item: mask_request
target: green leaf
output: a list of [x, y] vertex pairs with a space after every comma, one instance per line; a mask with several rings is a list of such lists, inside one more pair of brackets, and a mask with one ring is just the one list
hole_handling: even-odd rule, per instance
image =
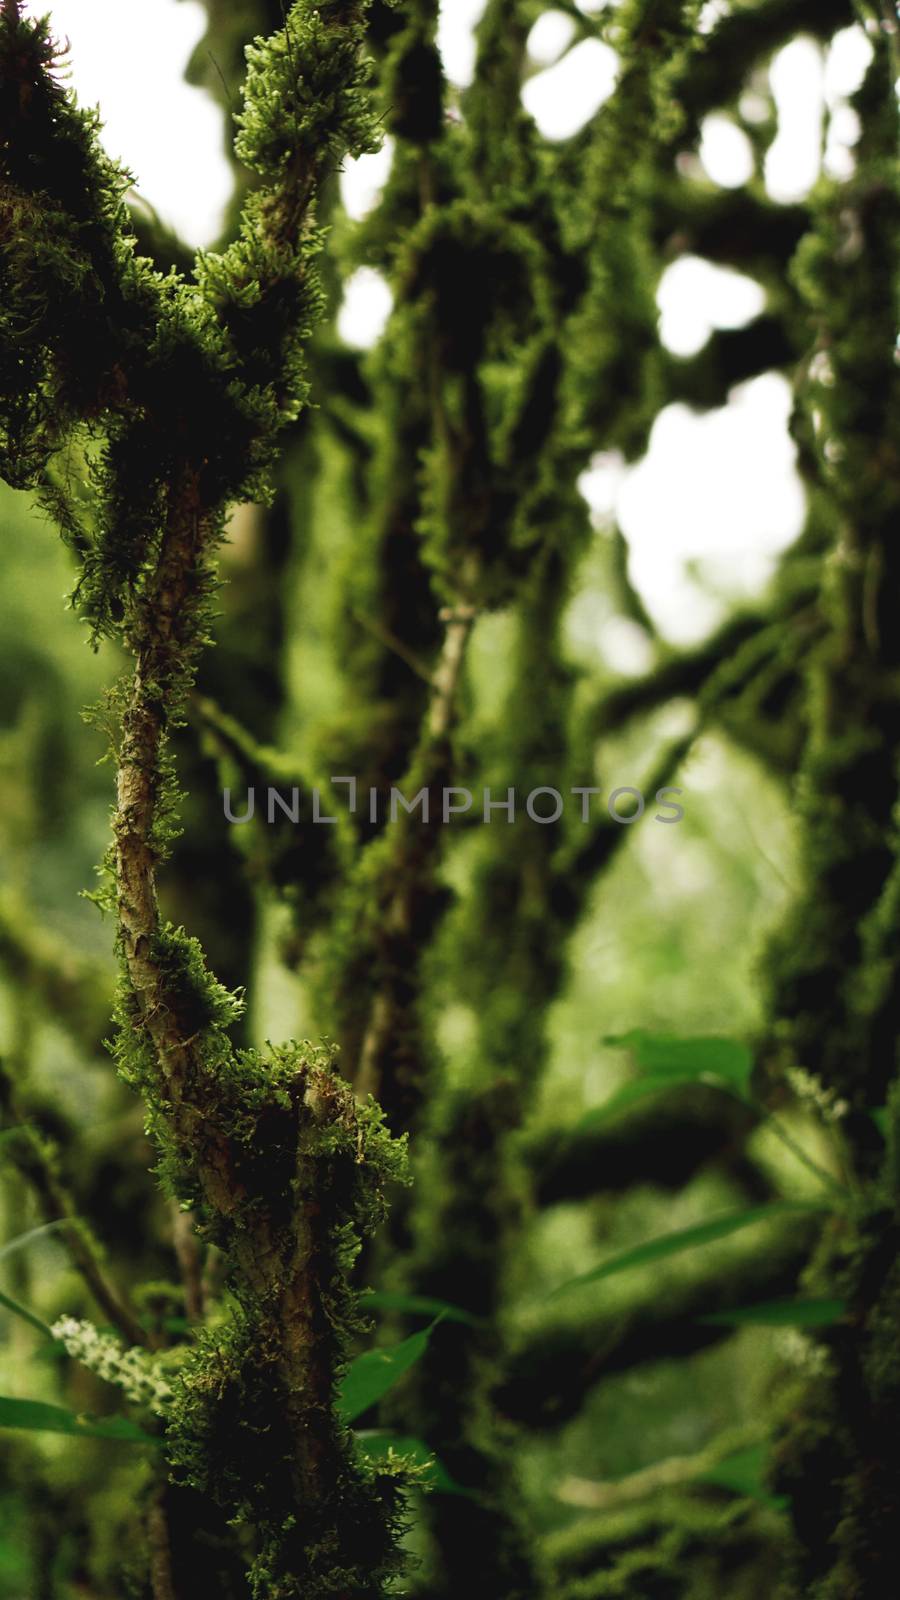
[[879, 1107], [871, 1110], [869, 1114], [876, 1127], [883, 1137], [886, 1138], [888, 1131], [888, 1120], [887, 1107]]
[[768, 1450], [766, 1445], [749, 1446], [727, 1457], [713, 1468], [699, 1475], [698, 1480], [731, 1490], [737, 1494], [749, 1497], [783, 1510], [789, 1503], [789, 1497], [772, 1495], [765, 1484]]
[[550, 1293], [550, 1299], [575, 1287], [598, 1281], [630, 1268], [643, 1265], [722, 1238], [762, 1221], [792, 1214], [806, 1214], [828, 1209], [821, 1204], [783, 1201], [770, 1203], [723, 1215], [685, 1229], [676, 1230], [620, 1252], [587, 1272], [565, 1282]]
[[52, 1340], [55, 1340], [51, 1327], [34, 1313], [19, 1302], [0, 1291], [0, 1307], [18, 1316], [30, 1324]]
[[703, 1324], [733, 1326], [784, 1326], [813, 1327], [824, 1326], [835, 1323], [846, 1313], [847, 1305], [842, 1299], [823, 1299], [798, 1300], [782, 1299], [710, 1314], [699, 1319]]
[[126, 1418], [112, 1417], [99, 1419], [76, 1414], [63, 1407], [39, 1401], [0, 1396], [0, 1427], [57, 1433], [160, 1446], [162, 1441], [145, 1432]]
[[630, 1049], [639, 1071], [671, 1082], [708, 1080], [725, 1084], [743, 1096], [748, 1093], [753, 1069], [753, 1057], [748, 1047], [740, 1041], [713, 1035], [682, 1037], [651, 1034], [639, 1028], [622, 1035], [608, 1037], [604, 1043]]
[[9, 1241], [0, 1248], [0, 1261], [8, 1257], [26, 1246], [35, 1239], [59, 1230], [70, 1225], [73, 1219], [65, 1218], [60, 1218], [45, 1224], [37, 1226]]
[[351, 1422], [364, 1413], [395, 1385], [423, 1354], [438, 1318], [428, 1328], [413, 1335], [396, 1345], [364, 1352], [351, 1363], [340, 1385], [337, 1401], [338, 1413], [345, 1422]]
[[642, 1100], [671, 1088], [676, 1080], [669, 1076], [648, 1076], [625, 1084], [615, 1091], [611, 1097], [600, 1106], [592, 1109], [579, 1118], [572, 1130], [576, 1133], [590, 1132]]
[[380, 1291], [364, 1290], [361, 1296], [362, 1310], [372, 1307], [376, 1309], [393, 1310], [428, 1316], [433, 1319], [440, 1318], [479, 1327], [484, 1320], [459, 1307], [435, 1298]]
[[417, 1465], [427, 1468], [426, 1474], [421, 1481], [424, 1488], [439, 1492], [459, 1495], [474, 1499], [479, 1498], [473, 1492], [458, 1484], [449, 1474], [424, 1441], [404, 1436], [398, 1436], [376, 1430], [356, 1431], [354, 1436], [359, 1448], [370, 1460], [379, 1461], [386, 1460], [390, 1453], [408, 1458]]
[[710, 1084], [744, 1099], [748, 1098], [754, 1059], [747, 1046], [738, 1041], [711, 1035], [684, 1038], [651, 1034], [637, 1028], [623, 1035], [610, 1036], [603, 1040], [606, 1044], [630, 1049], [640, 1077], [622, 1086], [601, 1106], [588, 1112], [576, 1125], [576, 1131], [589, 1131], [647, 1097], [669, 1089], [675, 1085], [697, 1082]]

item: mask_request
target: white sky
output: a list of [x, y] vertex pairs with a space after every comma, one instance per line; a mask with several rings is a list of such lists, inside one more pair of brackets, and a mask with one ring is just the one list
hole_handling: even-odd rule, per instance
[[33, 16], [50, 15], [56, 38], [71, 41], [71, 82], [81, 103], [101, 106], [106, 149], [135, 176], [139, 191], [190, 244], [210, 243], [221, 227], [223, 210], [232, 184], [225, 156], [223, 114], [206, 93], [183, 82], [185, 65], [207, 26], [206, 10], [195, 0], [29, 0], [24, 9]]
[[[615, 513], [632, 547], [631, 575], [656, 621], [671, 640], [685, 643], [702, 635], [734, 598], [759, 592], [777, 556], [800, 531], [803, 499], [787, 429], [789, 394], [785, 381], [772, 373], [742, 387], [721, 411], [697, 416], [681, 405], [668, 407], [656, 421], [647, 458], [629, 470], [609, 455], [599, 455], [581, 485], [600, 525]], [[184, 68], [207, 23], [198, 0], [30, 0], [26, 8], [37, 16], [49, 11], [58, 36], [71, 40], [71, 81], [81, 103], [100, 105], [107, 149], [133, 172], [140, 194], [191, 244], [209, 244], [218, 232], [230, 188], [223, 114], [206, 93], [183, 83]], [[811, 39], [797, 39], [777, 54], [769, 76], [779, 121], [764, 173], [768, 191], [781, 202], [806, 194], [821, 169], [824, 112], [829, 113], [824, 168], [836, 176], [848, 175], [858, 126], [845, 98], [858, 84], [872, 50], [860, 28], [850, 27], [824, 52]], [[616, 57], [600, 41], [582, 41], [564, 55], [573, 35], [572, 19], [551, 10], [533, 28], [528, 47], [536, 70], [523, 91], [524, 104], [548, 139], [566, 138], [580, 126], [615, 87]], [[661, 336], [669, 349], [684, 356], [700, 349], [712, 328], [738, 326], [763, 308], [762, 290], [747, 278], [690, 257], [669, 267], [660, 286]], [[724, 114], [705, 119], [699, 157], [709, 179], [723, 186], [740, 185], [750, 173], [750, 144], [744, 132]], [[363, 348], [374, 341], [390, 310], [390, 291], [378, 274], [365, 268], [350, 281], [340, 323], [342, 336]], [[470, 80], [474, 58], [472, 32], [485, 0], [443, 0], [439, 38], [448, 75], [461, 86]], [[390, 165], [390, 149], [348, 165], [342, 184], [347, 208], [358, 217], [373, 204]], [[613, 629], [597, 615], [598, 644], [615, 667], [626, 672], [643, 668], [640, 642], [629, 629]], [[579, 0], [584, 12], [600, 9], [599, 0]], [[694, 562], [703, 567], [705, 586], [691, 573]], [[710, 0], [709, 23], [724, 1]], [[753, 95], [748, 95], [744, 113], [753, 115]]]

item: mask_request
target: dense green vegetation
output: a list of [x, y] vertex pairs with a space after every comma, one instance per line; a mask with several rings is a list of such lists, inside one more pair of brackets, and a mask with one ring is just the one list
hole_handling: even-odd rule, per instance
[[[521, 105], [539, 0], [487, 0], [471, 88], [445, 82], [433, 0], [206, 1], [210, 27], [193, 72], [237, 112], [234, 210], [219, 250], [192, 254], [128, 200], [129, 179], [104, 155], [95, 118], [69, 96], [49, 26], [0, 7], [0, 838], [0, 1430], [0, 1600], [245, 1600], [387, 1595], [582, 1600], [878, 1599], [892, 1592], [900, 1498], [900, 1007], [896, 542], [900, 496], [897, 348], [897, 29], [889, 8], [846, 0], [754, 0], [710, 9], [684, 0], [626, 0], [590, 15], [558, 0], [581, 38], [603, 37], [620, 57], [616, 90], [577, 135], [550, 143]], [[772, 369], [788, 376], [807, 521], [759, 601], [733, 608], [696, 647], [667, 644], [630, 581], [622, 532], [591, 515], [578, 483], [599, 450], [637, 461], [668, 402], [712, 410], [742, 381]], [[824, 43], [856, 22], [870, 39], [852, 171], [788, 205], [769, 198], [761, 174], [777, 126], [767, 71], [774, 52], [800, 34]], [[765, 311], [679, 360], [660, 343], [656, 294], [664, 267], [686, 253], [741, 269], [766, 290]], [[360, 265], [388, 278], [394, 309], [370, 353], [342, 344], [335, 325], [344, 284]], [[693, 158], [704, 117], [721, 107], [751, 139], [756, 172], [741, 188], [716, 187]], [[340, 205], [340, 165], [392, 139], [390, 174], [375, 208], [354, 222]], [[644, 645], [647, 672], [617, 676], [603, 640], [624, 619]]]

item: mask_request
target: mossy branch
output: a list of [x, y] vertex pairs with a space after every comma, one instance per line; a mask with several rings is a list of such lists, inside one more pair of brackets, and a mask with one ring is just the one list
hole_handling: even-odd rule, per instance
[[642, 1283], [631, 1300], [594, 1312], [573, 1310], [566, 1318], [550, 1306], [546, 1312], [523, 1312], [521, 1332], [514, 1339], [508, 1370], [497, 1395], [501, 1412], [537, 1430], [555, 1430], [578, 1413], [589, 1391], [601, 1380], [653, 1361], [689, 1356], [712, 1346], [728, 1335], [728, 1328], [703, 1322], [707, 1315], [790, 1293], [794, 1290], [820, 1223], [793, 1218], [787, 1228], [782, 1228], [728, 1260], [719, 1259], [713, 1267], [696, 1266], [660, 1293], [660, 1282]]
[[743, 1179], [747, 1195], [759, 1200], [771, 1197], [772, 1191], [761, 1170], [752, 1166], [744, 1156], [744, 1146], [757, 1121], [752, 1113], [734, 1098], [699, 1085], [667, 1096], [665, 1103], [636, 1108], [629, 1114], [591, 1128], [546, 1127], [530, 1134], [523, 1140], [523, 1153], [530, 1170], [536, 1203], [546, 1206], [593, 1196], [623, 1192], [636, 1184], [650, 1183], [667, 1190], [680, 1189], [707, 1164], [727, 1164], [732, 1175]]
[[[280, 33], [252, 47], [237, 149], [263, 181], [247, 203], [238, 240], [221, 256], [201, 256], [194, 286], [135, 262], [119, 197], [121, 181], [98, 151], [94, 122], [76, 110], [52, 77], [54, 55], [43, 25], [22, 22], [17, 6], [8, 6], [0, 23], [0, 61], [5, 89], [1, 179], [5, 215], [27, 220], [70, 287], [104, 265], [112, 292], [103, 303], [105, 342], [89, 387], [76, 328], [54, 314], [52, 271], [43, 278], [33, 379], [47, 409], [20, 416], [4, 398], [6, 454], [25, 428], [35, 462], [43, 463], [51, 418], [54, 442], [88, 419], [106, 431], [106, 449], [95, 481], [100, 535], [84, 562], [78, 602], [97, 632], [115, 633], [134, 658], [133, 676], [112, 698], [120, 719], [111, 872], [122, 973], [116, 1049], [121, 1071], [146, 1097], [165, 1183], [227, 1255], [236, 1310], [229, 1324], [204, 1335], [184, 1368], [166, 1439], [177, 1469], [254, 1529], [251, 1593], [272, 1600], [347, 1592], [376, 1597], [395, 1566], [402, 1471], [358, 1465], [333, 1401], [349, 1335], [358, 1325], [348, 1274], [361, 1240], [383, 1218], [385, 1186], [403, 1175], [403, 1150], [383, 1130], [377, 1107], [357, 1107], [326, 1049], [292, 1045], [259, 1053], [234, 1049], [227, 1034], [240, 1005], [208, 972], [198, 944], [161, 920], [156, 874], [172, 833], [177, 797], [167, 740], [184, 714], [197, 656], [206, 641], [215, 552], [229, 500], [262, 490], [283, 430], [305, 401], [304, 342], [319, 308], [314, 204], [319, 184], [341, 154], [373, 148], [379, 139], [362, 58], [364, 4], [300, 0]], [[7, 249], [3, 265], [23, 295], [29, 282], [23, 256]], [[134, 339], [129, 295], [135, 287], [142, 311], [141, 337]], [[47, 172], [26, 160], [47, 146]]]

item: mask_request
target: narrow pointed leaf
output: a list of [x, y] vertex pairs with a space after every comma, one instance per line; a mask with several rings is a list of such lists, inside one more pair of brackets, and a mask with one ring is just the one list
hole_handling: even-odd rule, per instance
[[0, 1307], [21, 1318], [52, 1340], [54, 1339], [51, 1327], [33, 1312], [16, 1300], [0, 1291]]
[[786, 1326], [809, 1327], [826, 1326], [837, 1322], [847, 1312], [847, 1305], [842, 1299], [817, 1299], [777, 1300], [710, 1314], [699, 1319], [703, 1324], [730, 1326]]
[[688, 1081], [670, 1076], [647, 1075], [622, 1085], [601, 1106], [593, 1108], [578, 1119], [573, 1129], [574, 1133], [586, 1133], [592, 1131], [643, 1100], [671, 1089], [676, 1082]]
[[789, 1497], [772, 1495], [766, 1484], [766, 1472], [768, 1456], [768, 1446], [758, 1444], [736, 1452], [699, 1476], [698, 1480], [731, 1490], [735, 1493], [755, 1499], [782, 1510], [789, 1504]]
[[792, 1214], [809, 1214], [826, 1208], [816, 1203], [774, 1202], [713, 1218], [706, 1222], [665, 1234], [620, 1252], [586, 1272], [568, 1280], [551, 1292], [550, 1299], [575, 1287], [598, 1281], [633, 1267], [641, 1266], [725, 1237], [760, 1222]]
[[339, 1388], [337, 1404], [338, 1413], [345, 1422], [351, 1422], [364, 1413], [395, 1385], [424, 1353], [436, 1322], [428, 1328], [391, 1347], [366, 1351], [354, 1360], [348, 1369]]
[[623, 1085], [602, 1105], [587, 1112], [576, 1124], [576, 1132], [591, 1131], [646, 1098], [684, 1084], [703, 1083], [736, 1095], [743, 1100], [748, 1098], [754, 1058], [746, 1045], [738, 1041], [716, 1036], [677, 1037], [651, 1034], [636, 1028], [625, 1034], [606, 1037], [605, 1044], [630, 1049], [639, 1077]]
[[122, 1417], [96, 1418], [76, 1414], [63, 1407], [39, 1401], [0, 1396], [0, 1427], [57, 1433], [114, 1440], [122, 1442], [159, 1446], [161, 1441], [144, 1431], [127, 1419]]
[[72, 1219], [66, 1218], [61, 1218], [33, 1228], [9, 1241], [0, 1248], [0, 1261], [15, 1253], [40, 1237], [56, 1232], [71, 1224]]
[[482, 1320], [464, 1309], [436, 1298], [381, 1291], [367, 1291], [361, 1295], [362, 1307], [411, 1313], [452, 1321], [478, 1326]]
[[630, 1049], [637, 1067], [641, 1073], [673, 1081], [719, 1081], [743, 1095], [748, 1094], [753, 1067], [753, 1055], [742, 1041], [711, 1035], [684, 1037], [651, 1034], [639, 1028], [622, 1035], [608, 1037], [606, 1043]]

